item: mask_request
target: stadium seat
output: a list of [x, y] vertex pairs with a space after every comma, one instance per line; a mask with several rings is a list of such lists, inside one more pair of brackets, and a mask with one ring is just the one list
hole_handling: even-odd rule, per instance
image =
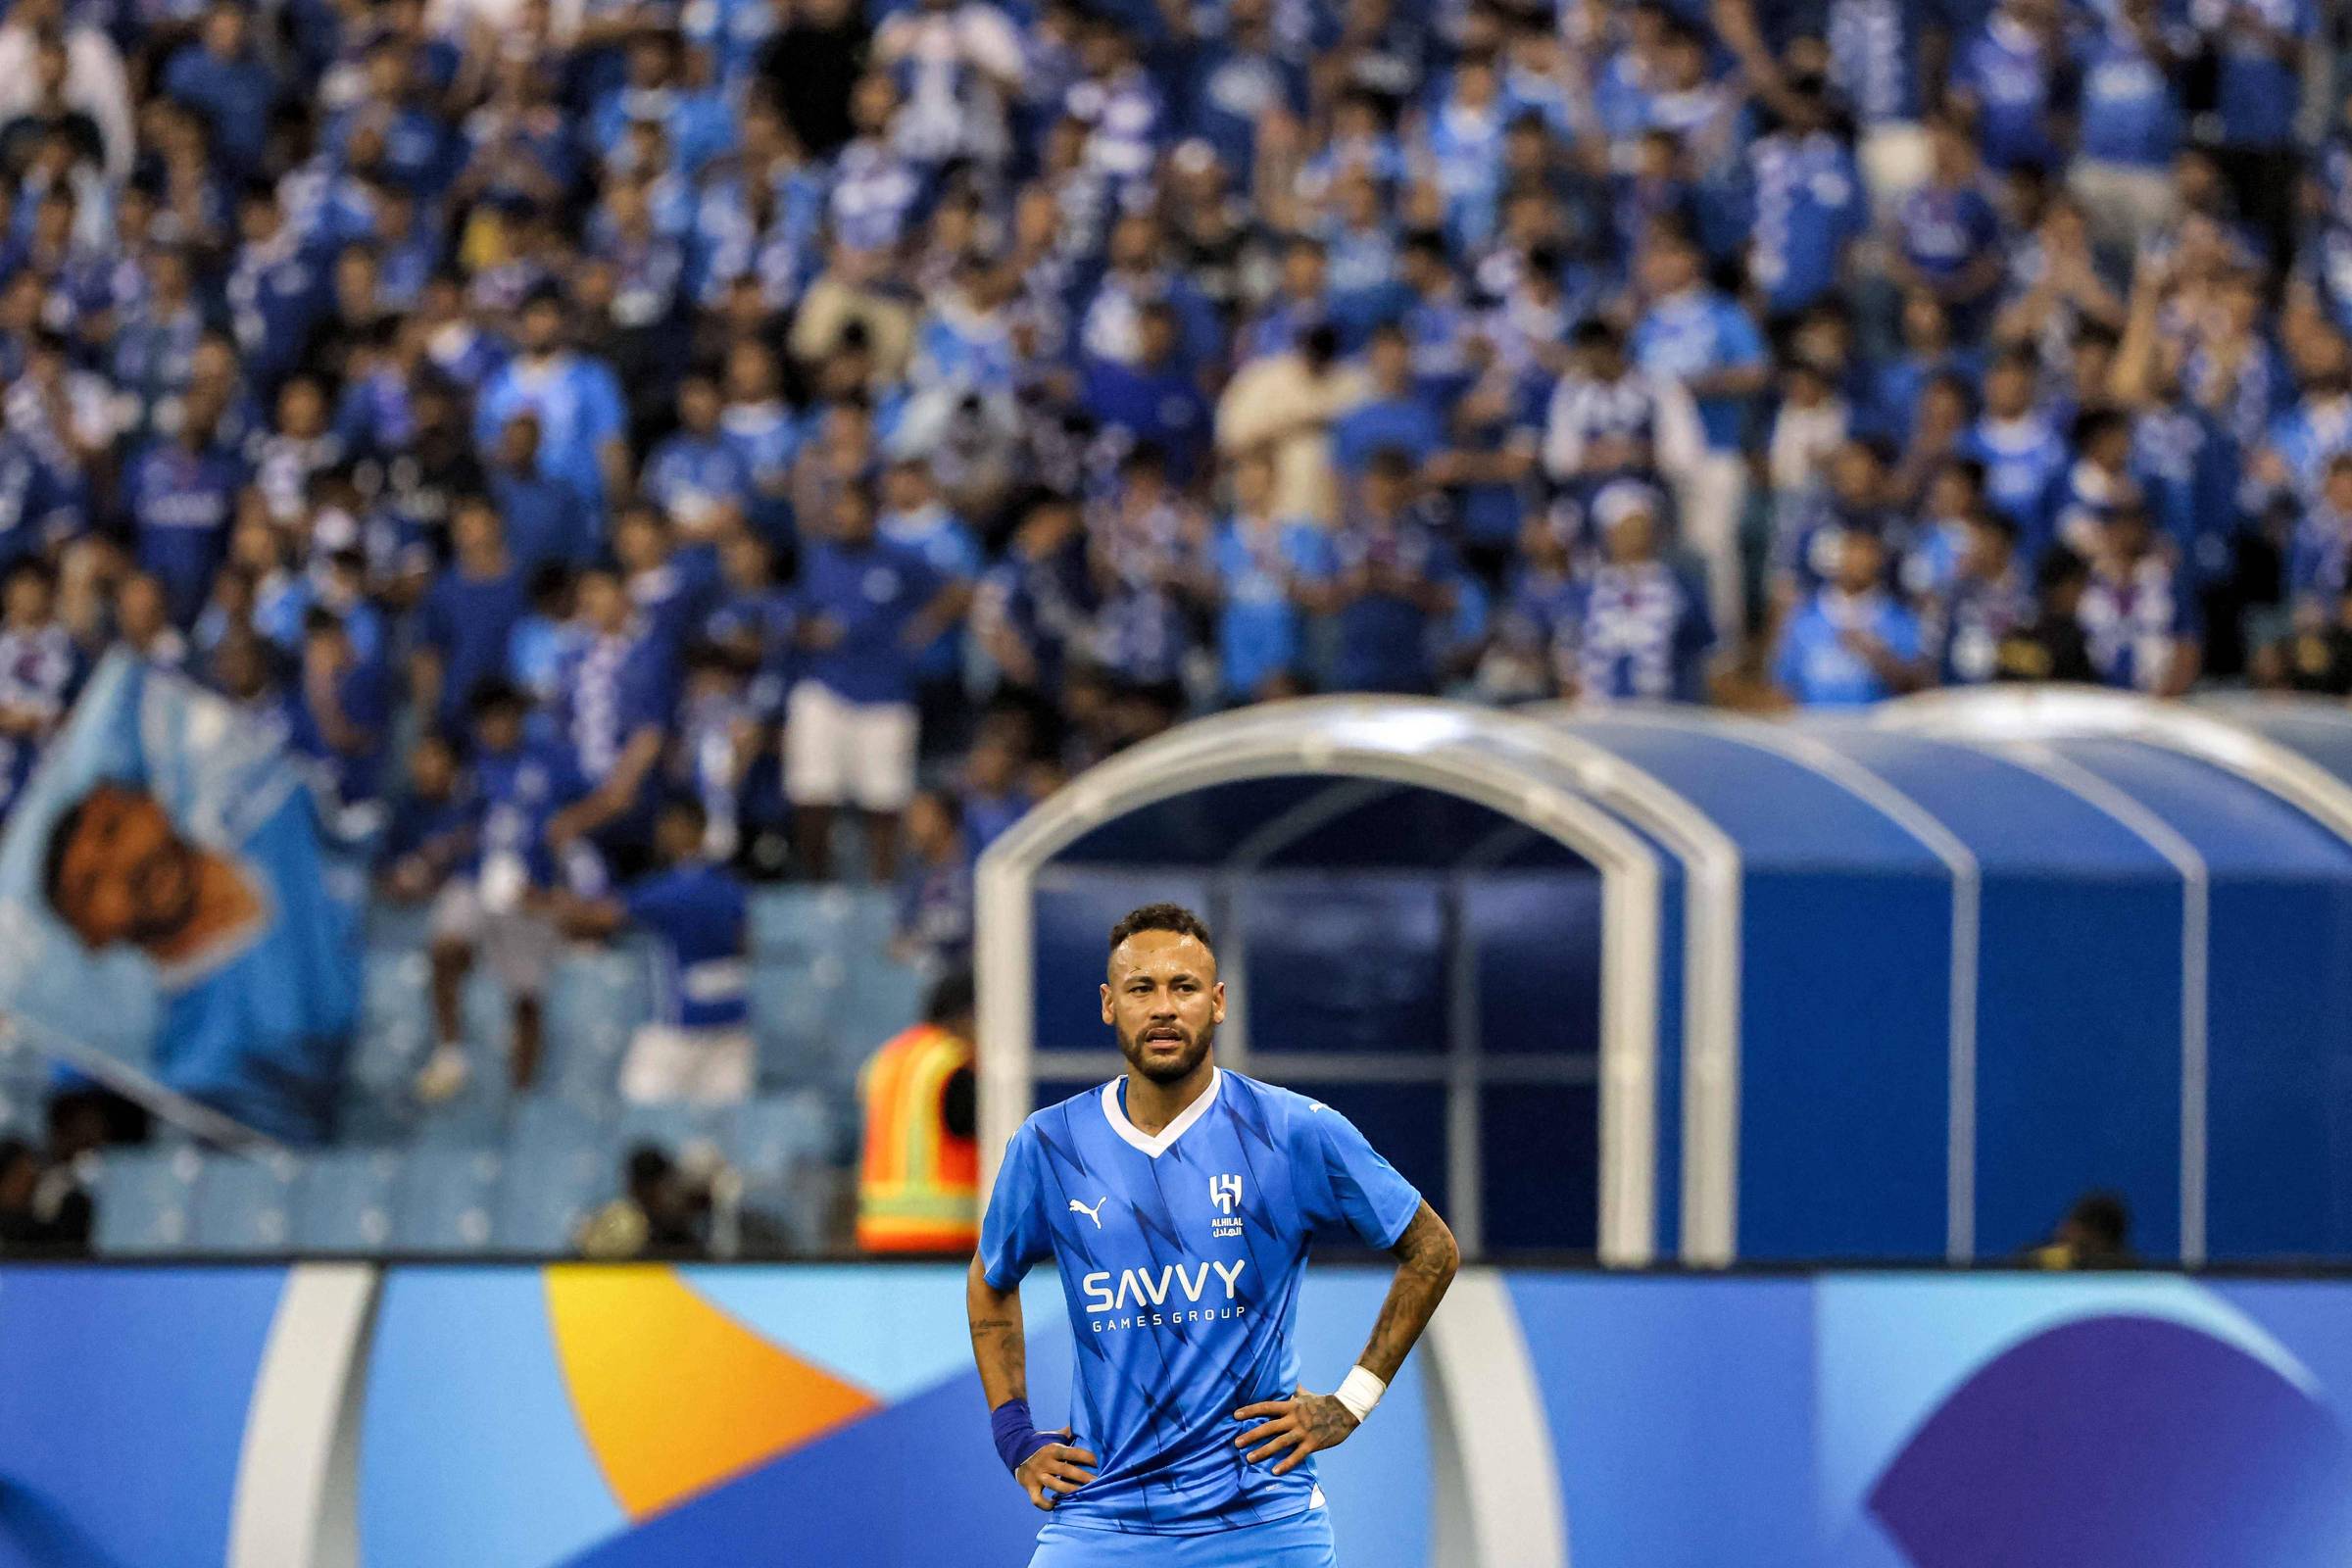
[[293, 1238], [298, 1249], [314, 1251], [366, 1251], [383, 1249], [392, 1239], [391, 1204], [401, 1157], [382, 1151], [346, 1150], [330, 1152], [311, 1158], [295, 1183], [293, 1205]]
[[828, 954], [838, 957], [877, 948], [888, 939], [893, 925], [891, 895], [887, 890], [834, 884], [794, 886], [762, 890], [751, 900], [751, 942], [756, 955], [808, 960]]
[[608, 1142], [611, 1117], [598, 1106], [588, 1105], [564, 1094], [543, 1091], [515, 1101], [506, 1134], [505, 1149], [511, 1156], [525, 1157], [581, 1147], [601, 1147]]
[[854, 1087], [858, 1070], [877, 1048], [920, 1018], [923, 985], [915, 971], [877, 956], [854, 964], [846, 983], [833, 995], [827, 1046], [820, 1084], [845, 1095]]
[[828, 985], [820, 972], [826, 965], [799, 965], [765, 960], [755, 965], [749, 992], [751, 1022], [760, 1053], [760, 1077], [763, 1086], [773, 1088], [822, 1084], [832, 1076], [830, 1069], [831, 1002], [840, 982]]
[[194, 1188], [192, 1240], [197, 1249], [205, 1251], [277, 1253], [288, 1249], [292, 1230], [292, 1194], [300, 1164], [292, 1155], [276, 1154], [258, 1157], [217, 1152], [205, 1158]]
[[204, 1160], [192, 1147], [170, 1150], [118, 1150], [105, 1154], [96, 1185], [95, 1249], [102, 1253], [130, 1254], [177, 1251], [191, 1247], [191, 1210], [195, 1185]]
[[624, 1106], [617, 1122], [614, 1147], [621, 1154], [638, 1144], [654, 1144], [675, 1157], [697, 1143], [719, 1146], [727, 1117], [725, 1108], [680, 1104], [650, 1104]]
[[21, 1138], [37, 1142], [43, 1132], [43, 1107], [39, 1102], [8, 1090], [0, 1090], [0, 1136]]
[[570, 1250], [574, 1232], [600, 1199], [606, 1196], [615, 1181], [613, 1156], [602, 1140], [585, 1140], [567, 1147], [542, 1146], [505, 1160], [495, 1194], [490, 1244], [501, 1252], [563, 1253]]
[[0, 1090], [16, 1098], [39, 1099], [54, 1071], [47, 1058], [13, 1029], [0, 1028]]
[[731, 1164], [748, 1178], [784, 1172], [806, 1163], [827, 1161], [833, 1151], [834, 1135], [833, 1122], [823, 1099], [812, 1092], [762, 1097], [736, 1107], [726, 1120], [722, 1147]]
[[620, 1060], [633, 1031], [650, 1012], [650, 983], [645, 953], [631, 944], [612, 950], [575, 949], [558, 965], [551, 982], [546, 1020], [546, 1041], [540, 1083], [587, 1105], [610, 1105], [615, 1093]]
[[417, 1251], [466, 1251], [486, 1249], [492, 1238], [492, 1211], [502, 1161], [494, 1152], [423, 1149], [410, 1154], [397, 1185], [392, 1223], [392, 1241], [395, 1249]]

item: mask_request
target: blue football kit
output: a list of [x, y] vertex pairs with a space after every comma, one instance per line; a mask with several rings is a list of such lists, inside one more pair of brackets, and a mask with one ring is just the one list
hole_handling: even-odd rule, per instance
[[1152, 1544], [1209, 1568], [1228, 1561], [1200, 1543], [1164, 1539], [1245, 1534], [1257, 1551], [1285, 1533], [1324, 1544], [1305, 1563], [1330, 1560], [1312, 1458], [1277, 1477], [1278, 1454], [1252, 1465], [1235, 1446], [1242, 1405], [1290, 1397], [1300, 1382], [1291, 1333], [1310, 1244], [1321, 1235], [1393, 1248], [1420, 1207], [1420, 1196], [1339, 1112], [1303, 1096], [1217, 1068], [1203, 1093], [1158, 1135], [1145, 1135], [1126, 1118], [1124, 1077], [1031, 1115], [1008, 1145], [983, 1223], [979, 1256], [989, 1286], [1006, 1292], [1049, 1256], [1060, 1273], [1075, 1348], [1070, 1444], [1097, 1454], [1096, 1479], [1058, 1502], [1041, 1540], [1040, 1565], [1123, 1560], [1120, 1552]]

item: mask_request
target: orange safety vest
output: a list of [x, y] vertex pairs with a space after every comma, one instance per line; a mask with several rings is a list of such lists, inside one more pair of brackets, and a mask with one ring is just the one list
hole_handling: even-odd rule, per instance
[[979, 1233], [979, 1164], [976, 1139], [952, 1136], [944, 1122], [944, 1096], [952, 1076], [973, 1063], [971, 1045], [934, 1024], [910, 1026], [880, 1049], [860, 1074], [864, 1133], [860, 1171], [858, 1242], [863, 1251], [970, 1253], [976, 1247]]

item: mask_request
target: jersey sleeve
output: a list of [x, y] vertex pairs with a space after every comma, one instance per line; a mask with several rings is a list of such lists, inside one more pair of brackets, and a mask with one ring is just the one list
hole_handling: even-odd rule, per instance
[[1047, 1176], [1043, 1147], [1033, 1130], [1025, 1124], [1009, 1142], [983, 1217], [978, 1253], [986, 1282], [997, 1291], [1010, 1290], [1039, 1262], [1052, 1254], [1051, 1235], [1045, 1216], [1044, 1192]]
[[1422, 1195], [1376, 1152], [1352, 1123], [1333, 1108], [1310, 1101], [1292, 1142], [1295, 1189], [1314, 1229], [1324, 1231], [1348, 1230], [1367, 1247], [1384, 1250], [1394, 1246], [1420, 1207]]

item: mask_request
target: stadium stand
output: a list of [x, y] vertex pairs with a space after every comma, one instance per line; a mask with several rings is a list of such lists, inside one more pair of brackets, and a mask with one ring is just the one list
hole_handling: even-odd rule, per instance
[[[882, 0], [839, 13], [784, 0], [512, 7], [489, 0], [173, 4], [17, 0], [0, 20], [0, 810], [110, 649], [202, 679], [305, 758], [339, 828], [373, 846], [380, 892], [333, 1148], [259, 1173], [173, 1152], [110, 1156], [102, 1245], [244, 1247], [296, 1246], [459, 1248], [556, 1235], [613, 1175], [629, 1138], [689, 1129], [620, 1102], [643, 1024], [751, 1030], [754, 1099], [707, 1125], [794, 1235], [823, 1233], [809, 1169], [842, 1162], [858, 1062], [915, 1014], [924, 982], [970, 957], [970, 858], [1061, 780], [1186, 715], [1314, 689], [1839, 709], [1936, 685], [2070, 678], [2167, 696], [2218, 685], [2352, 693], [2352, 119], [2343, 14], [2306, 0], [1237, 0], [1222, 6]], [[711, 877], [685, 917], [630, 905], [554, 963], [535, 1015], [480, 932], [512, 884], [588, 904], [646, 887], [662, 805], [694, 801]], [[684, 973], [680, 932], [748, 884], [749, 969]], [[947, 792], [954, 857], [901, 856], [899, 816], [918, 782]], [[40, 1088], [18, 1052], [0, 1055], [0, 1126], [37, 1129]], [[478, 950], [452, 1026], [432, 1005], [458, 935]], [[527, 1085], [508, 1066], [535, 1017], [546, 1044]]]

